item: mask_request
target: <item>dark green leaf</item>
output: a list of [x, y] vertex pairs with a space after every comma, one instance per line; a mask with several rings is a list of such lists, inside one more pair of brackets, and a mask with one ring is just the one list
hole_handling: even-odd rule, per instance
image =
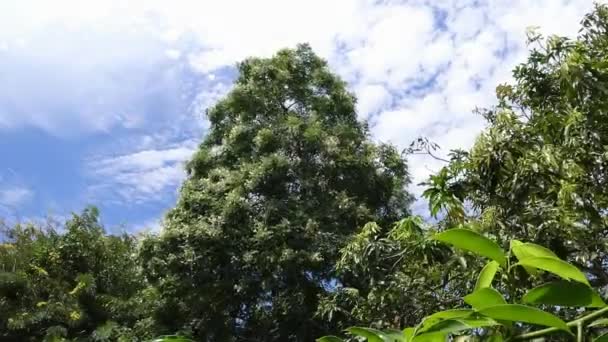
[[596, 327], [603, 326], [601, 327], [608, 326], [608, 318], [601, 318], [589, 324], [588, 327]]
[[593, 338], [593, 342], [608, 342], [608, 332], [599, 336], [594, 339]]

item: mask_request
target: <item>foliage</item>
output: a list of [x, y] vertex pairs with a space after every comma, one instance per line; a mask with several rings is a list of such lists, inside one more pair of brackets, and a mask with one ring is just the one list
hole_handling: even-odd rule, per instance
[[[508, 252], [503, 252], [495, 242], [472, 230], [457, 228], [436, 234], [432, 239], [444, 242], [489, 258], [488, 265], [500, 265], [491, 275], [481, 272], [477, 284], [482, 284], [472, 293], [462, 298], [471, 308], [454, 309], [437, 312], [422, 319], [418, 325], [400, 331], [394, 330], [383, 331], [370, 328], [353, 327], [346, 330], [353, 336], [359, 336], [371, 342], [445, 341], [449, 337], [463, 337], [485, 341], [498, 341], [527, 340], [551, 334], [561, 334], [563, 339], [574, 335], [571, 328], [576, 328], [577, 341], [583, 341], [584, 337], [599, 336], [605, 332], [603, 328], [596, 329], [605, 323], [605, 319], [597, 319], [603, 316], [608, 316], [608, 306], [591, 287], [584, 274], [574, 266], [560, 259], [551, 251], [539, 245], [512, 240]], [[527, 271], [527, 276], [536, 281], [540, 281], [539, 272], [544, 271], [561, 280], [556, 280], [542, 284], [528, 291], [523, 298], [518, 299], [513, 291], [514, 279], [520, 275], [523, 268]], [[563, 307], [576, 307], [583, 316], [567, 323], [557, 316], [540, 308], [549, 305]], [[320, 342], [338, 342], [343, 340], [334, 336], [328, 336], [316, 340]], [[549, 328], [534, 331], [534, 326], [544, 326]], [[462, 243], [464, 241], [476, 241], [475, 245]], [[587, 311], [586, 308], [601, 308], [594, 311]]]
[[64, 341], [85, 338], [94, 341], [108, 341], [112, 340], [137, 341], [149, 337], [152, 332], [145, 319], [150, 315], [145, 301], [153, 296], [153, 291], [146, 289], [137, 268], [135, 239], [129, 235], [116, 236], [106, 235], [99, 222], [97, 208], [87, 208], [79, 215], [74, 214], [61, 229], [57, 229], [55, 223], [50, 222], [47, 227], [31, 224], [10, 226], [5, 232], [7, 240], [0, 246], [0, 341]]
[[[499, 103], [496, 107], [480, 111], [489, 125], [469, 152], [454, 151], [450, 163], [428, 181], [429, 189], [424, 193], [430, 202], [433, 215], [441, 212], [449, 218], [460, 215], [461, 208], [467, 208], [467, 216], [483, 223], [483, 231], [495, 237], [502, 247], [511, 238], [530, 241], [547, 246], [561, 258], [575, 265], [587, 273], [593, 286], [604, 291], [608, 283], [608, 217], [608, 179], [606, 171], [608, 164], [608, 103], [605, 99], [608, 94], [608, 6], [598, 4], [593, 12], [584, 17], [578, 39], [551, 36], [546, 39], [533, 31], [529, 33], [529, 43], [533, 48], [527, 61], [515, 68], [513, 75], [516, 83], [499, 85], [496, 90]], [[454, 222], [444, 222], [444, 226], [452, 226]]]
[[143, 242], [141, 254], [147, 277], [160, 291], [162, 305], [155, 317], [157, 323], [168, 330], [189, 332], [195, 339], [209, 341], [309, 341], [332, 327], [315, 315], [320, 297], [341, 281], [334, 269], [341, 248], [355, 231], [367, 222], [390, 223], [406, 215], [410, 196], [405, 192], [408, 176], [405, 161], [393, 147], [372, 143], [365, 125], [357, 121], [354, 98], [346, 89], [345, 85], [306, 44], [292, 50], [282, 50], [269, 59], [251, 58], [238, 65], [239, 75], [233, 90], [207, 112], [211, 125], [207, 135], [187, 167], [189, 177], [183, 184], [177, 206], [167, 214], [162, 235]]
[[323, 300], [319, 312], [326, 320], [338, 322], [341, 329], [353, 325], [364, 324], [377, 328], [392, 328], [414, 324], [422, 317], [438, 310], [444, 309], [446, 305], [458, 303], [473, 284], [468, 280], [472, 264], [477, 263], [475, 259], [455, 254], [445, 246], [427, 237], [435, 231], [419, 217], [414, 216], [398, 221], [389, 231], [376, 224], [370, 223], [361, 230], [342, 251], [342, 255], [337, 264], [337, 269], [343, 281], [340, 286]]

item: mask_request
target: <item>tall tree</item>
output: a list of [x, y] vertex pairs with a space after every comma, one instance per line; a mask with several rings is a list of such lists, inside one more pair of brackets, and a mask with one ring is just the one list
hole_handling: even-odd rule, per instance
[[340, 280], [334, 270], [340, 249], [351, 235], [368, 222], [390, 223], [406, 215], [410, 197], [405, 189], [409, 180], [405, 160], [392, 146], [372, 143], [366, 125], [357, 121], [354, 96], [348, 92], [345, 85], [307, 45], [300, 45], [295, 49], [282, 50], [271, 58], [250, 58], [238, 65], [239, 75], [233, 90], [207, 112], [211, 124], [208, 134], [187, 166], [189, 177], [183, 184], [177, 205], [167, 214], [161, 236], [144, 242], [141, 253], [148, 278], [157, 284], [162, 297], [162, 308], [155, 316], [169, 330], [189, 330], [197, 340], [204, 341], [311, 341], [329, 329], [328, 325], [315, 316], [320, 295], [332, 289]]

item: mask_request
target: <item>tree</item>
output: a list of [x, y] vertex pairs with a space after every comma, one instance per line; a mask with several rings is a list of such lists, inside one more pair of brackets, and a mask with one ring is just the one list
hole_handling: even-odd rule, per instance
[[[588, 273], [592, 285], [604, 296], [608, 288], [608, 194], [606, 184], [608, 180], [608, 103], [605, 99], [608, 91], [608, 7], [598, 4], [594, 11], [583, 18], [580, 36], [574, 40], [561, 37], [543, 38], [531, 31], [529, 43], [534, 46], [527, 61], [514, 70], [515, 84], [497, 86], [498, 106], [480, 111], [490, 126], [482, 133], [470, 151], [451, 151], [447, 166], [429, 178], [424, 196], [428, 199], [430, 214], [439, 220], [428, 232], [439, 231], [465, 224], [496, 239], [506, 249], [511, 238], [529, 241], [550, 247], [561, 257]], [[480, 270], [483, 265], [463, 255], [439, 254], [426, 234], [416, 234], [409, 220], [407, 239], [401, 238], [402, 222], [392, 229], [380, 225], [372, 226], [343, 250], [339, 270], [357, 272], [360, 284], [332, 294], [324, 313], [351, 317], [350, 323], [382, 328], [397, 328], [412, 324], [433, 311], [465, 304], [454, 299], [473, 290], [470, 273]], [[409, 150], [414, 153], [427, 153], [436, 158], [436, 145], [423, 138], [414, 141]], [[513, 281], [517, 297], [534, 280], [519, 272]], [[562, 309], [560, 313], [569, 319], [578, 314], [573, 310]], [[462, 268], [454, 261], [464, 258], [468, 267]], [[452, 267], [433, 267], [448, 262], [454, 263]]]
[[[594, 337], [593, 341], [604, 341], [608, 338], [607, 325], [608, 306], [592, 288], [585, 274], [574, 266], [561, 259], [549, 249], [532, 243], [525, 243], [518, 240], [510, 240], [508, 251], [503, 250], [497, 243], [470, 229], [458, 228], [447, 230], [435, 235], [430, 239], [453, 245], [457, 248], [487, 258], [487, 263], [478, 275], [474, 291], [463, 298], [468, 307], [440, 311], [427, 316], [414, 326], [399, 330], [395, 329], [383, 331], [371, 328], [359, 327], [351, 327], [345, 330], [352, 336], [358, 336], [370, 342], [441, 342], [449, 340], [460, 341], [484, 341], [491, 342], [535, 340], [540, 337], [544, 342], [546, 337], [558, 337], [557, 341], [570, 340], [576, 338], [576, 342], [582, 342]], [[516, 280], [519, 272], [524, 271], [538, 282], [540, 272], [546, 272], [553, 277], [552, 281], [541, 283], [527, 291], [520, 299], [515, 293]], [[568, 322], [553, 314], [542, 309], [556, 306], [563, 316], [563, 309], [569, 307], [576, 308], [580, 317]], [[327, 336], [317, 339], [318, 342], [343, 342], [344, 340], [335, 336]], [[548, 328], [538, 330], [535, 326], [543, 326]]]
[[46, 227], [35, 224], [18, 224], [7, 229], [5, 235], [7, 239], [0, 247], [0, 340], [5, 341], [63, 341], [83, 339], [98, 341], [118, 340], [123, 341], [143, 341], [154, 333], [149, 325], [150, 305], [154, 297], [154, 291], [146, 287], [136, 262], [136, 240], [130, 235], [114, 236], [106, 235], [99, 221], [97, 208], [86, 208], [79, 216], [75, 214], [61, 227], [51, 221]]
[[191, 332], [195, 339], [203, 341], [310, 341], [329, 329], [328, 324], [315, 316], [320, 295], [332, 290], [341, 281], [334, 269], [340, 250], [352, 234], [369, 221], [387, 224], [405, 216], [410, 198], [405, 189], [409, 179], [404, 158], [391, 146], [372, 143], [366, 125], [357, 121], [354, 98], [345, 85], [307, 45], [299, 45], [295, 50], [282, 50], [271, 58], [250, 58], [238, 65], [239, 75], [233, 90], [206, 113], [211, 125], [206, 137], [187, 166], [188, 178], [183, 184], [177, 205], [167, 213], [161, 236], [145, 241], [141, 250], [142, 262], [149, 280], [155, 283], [162, 297], [162, 307], [156, 315], [157, 320], [168, 332], [182, 330]]
[[[498, 239], [503, 245], [512, 238], [530, 241], [549, 247], [562, 258], [576, 265], [587, 273], [593, 286], [604, 289], [608, 286], [608, 146], [608, 60], [608, 6], [598, 4], [593, 12], [583, 17], [581, 30], [577, 40], [553, 36], [545, 39], [531, 30], [529, 42], [533, 48], [527, 61], [514, 70], [515, 84], [497, 86], [498, 106], [481, 111], [489, 125], [469, 152], [456, 151], [450, 163], [429, 183], [430, 189], [427, 195], [431, 202], [448, 209], [466, 203], [471, 217], [483, 218], [484, 230]], [[442, 199], [451, 198], [451, 204], [446, 204]]]

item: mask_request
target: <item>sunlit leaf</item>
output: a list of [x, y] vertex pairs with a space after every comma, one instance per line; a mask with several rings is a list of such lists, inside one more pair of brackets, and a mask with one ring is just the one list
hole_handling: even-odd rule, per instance
[[489, 307], [479, 310], [479, 313], [497, 320], [502, 320], [516, 322], [521, 322], [552, 327], [569, 332], [571, 332], [565, 322], [558, 317], [552, 314], [533, 307], [517, 304], [503, 304]]
[[606, 305], [599, 295], [588, 286], [582, 283], [562, 280], [544, 284], [533, 289], [526, 293], [522, 298], [522, 303], [535, 304], [541, 304], [576, 307], [602, 307]]
[[490, 287], [495, 275], [499, 268], [498, 262], [492, 260], [485, 265], [481, 271], [479, 275], [475, 286], [475, 290], [483, 288]]
[[466, 250], [491, 259], [497, 261], [500, 265], [505, 266], [506, 264], [506, 258], [502, 249], [493, 241], [469, 229], [458, 228], [454, 229], [451, 229], [435, 235], [434, 239], [450, 244], [458, 248]]
[[417, 327], [415, 333], [420, 334], [425, 332], [431, 327], [440, 321], [450, 319], [463, 318], [471, 315], [475, 311], [468, 309], [455, 309], [451, 310], [447, 310], [435, 313], [424, 318], [421, 322]]
[[499, 292], [492, 288], [487, 287], [478, 290], [464, 297], [463, 300], [477, 310], [480, 310], [486, 307], [495, 305], [506, 304], [506, 302], [502, 295]]
[[567, 280], [574, 280], [589, 285], [589, 283], [584, 274], [576, 267], [562, 260], [548, 257], [529, 257], [519, 261], [516, 265], [532, 267], [553, 273]]

